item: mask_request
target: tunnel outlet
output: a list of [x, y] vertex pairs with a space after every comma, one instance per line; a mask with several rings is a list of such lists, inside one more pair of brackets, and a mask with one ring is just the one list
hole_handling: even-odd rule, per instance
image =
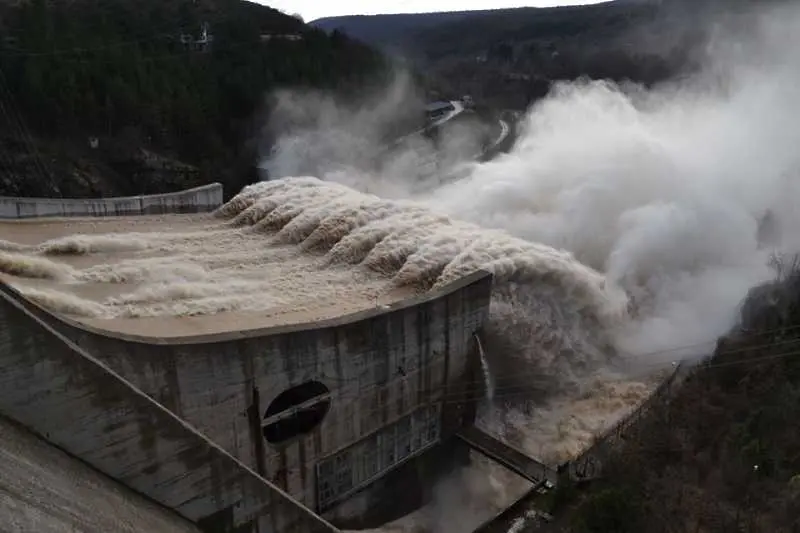
[[331, 397], [329, 388], [324, 384], [318, 381], [308, 381], [281, 392], [270, 404], [266, 410], [262, 424], [263, 435], [267, 442], [274, 445], [278, 445], [311, 432], [322, 423], [330, 409]]

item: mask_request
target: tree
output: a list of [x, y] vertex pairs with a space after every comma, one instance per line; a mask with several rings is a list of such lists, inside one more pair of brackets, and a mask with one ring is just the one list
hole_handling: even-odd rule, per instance
[[[302, 20], [254, 3], [229, 0], [198, 2], [191, 0], [109, 0], [102, 2], [75, 2], [68, 0], [36, 0], [0, 5], [2, 19], [10, 34], [19, 36], [19, 50], [0, 53], [0, 70], [7, 75], [10, 93], [25, 121], [40, 136], [66, 140], [100, 134], [119, 138], [127, 128], [135, 128], [141, 141], [154, 143], [149, 147], [190, 163], [201, 164], [217, 173], [222, 169], [247, 167], [233, 157], [255, 157], [238, 148], [251, 136], [250, 119], [263, 104], [264, 95], [279, 86], [347, 89], [389, 70], [382, 56], [363, 44], [307, 27]], [[200, 22], [207, 22], [214, 39], [210, 48], [196, 44]], [[276, 40], [262, 42], [261, 35], [300, 34], [300, 41]]]

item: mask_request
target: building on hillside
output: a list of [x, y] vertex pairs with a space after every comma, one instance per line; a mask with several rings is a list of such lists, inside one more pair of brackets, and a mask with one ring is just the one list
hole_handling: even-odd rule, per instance
[[434, 120], [440, 118], [446, 114], [454, 110], [454, 106], [452, 102], [448, 101], [437, 101], [431, 103], [427, 105], [425, 109], [427, 118], [430, 120]]
[[297, 42], [302, 40], [303, 38], [301, 34], [261, 34], [259, 39], [263, 42], [267, 42], [275, 40], [280, 40], [293, 42]]
[[181, 34], [180, 39], [181, 43], [186, 49], [198, 51], [205, 51], [209, 49], [214, 40], [214, 35], [209, 32], [209, 26], [207, 22], [202, 23], [200, 33], [198, 37], [196, 37], [192, 34], [187, 33]]

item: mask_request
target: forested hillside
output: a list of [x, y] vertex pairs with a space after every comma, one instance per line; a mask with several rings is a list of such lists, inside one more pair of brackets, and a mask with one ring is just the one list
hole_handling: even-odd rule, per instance
[[630, 80], [646, 83], [654, 83], [673, 75], [684, 68], [690, 68], [690, 52], [701, 38], [697, 28], [702, 25], [700, 9], [688, 10], [665, 3], [617, 1], [594, 5], [548, 8], [518, 8], [465, 12], [330, 18], [312, 23], [328, 29], [335, 28], [392, 52], [405, 55], [424, 65], [431, 78], [431, 84], [444, 94], [468, 94], [495, 105], [522, 109], [548, 92], [551, 81], [573, 79], [583, 76], [599, 79]]
[[694, 69], [702, 56], [709, 29], [732, 13], [760, 5], [788, 0], [617, 0], [593, 5], [540, 8], [531, 7], [463, 12], [328, 18], [312, 23], [331, 30], [336, 28], [366, 42], [412, 58], [423, 66], [431, 78], [431, 85], [446, 95], [472, 94], [476, 99], [496, 105], [522, 109], [547, 93], [552, 82], [586, 77], [653, 84]]
[[[378, 52], [339, 33], [328, 35], [274, 9], [239, 0], [32, 0], [0, 4], [0, 130], [5, 157], [0, 158], [0, 195], [81, 195], [153, 192], [220, 178], [236, 190], [256, 161], [253, 147], [247, 148], [266, 116], [265, 95], [279, 87], [315, 87], [349, 92], [386, 72], [384, 60]], [[196, 172], [155, 172], [141, 166], [140, 147], [196, 166]], [[24, 179], [34, 171], [48, 179]]]
[[387, 51], [405, 55], [416, 55], [421, 49], [416, 46], [415, 38], [424, 30], [438, 27], [444, 24], [479, 16], [488, 12], [484, 10], [472, 11], [424, 13], [365, 15], [351, 15], [323, 18], [312, 21], [311, 25], [326, 31], [332, 31], [339, 30], [354, 38]]

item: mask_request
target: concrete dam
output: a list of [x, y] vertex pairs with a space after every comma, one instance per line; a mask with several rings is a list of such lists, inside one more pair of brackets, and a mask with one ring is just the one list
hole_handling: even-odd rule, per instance
[[[475, 335], [486, 317], [492, 281], [486, 272], [467, 277], [438, 290], [334, 317], [298, 324], [298, 315], [260, 328], [255, 317], [243, 322], [233, 319], [240, 329], [193, 324], [191, 333], [170, 328], [168, 335], [150, 337], [148, 323], [128, 326], [125, 319], [84, 321], [29, 300], [11, 286], [26, 274], [5, 267], [0, 301], [3, 329], [1, 347], [3, 385], [0, 394], [4, 453], [18, 452], [5, 464], [28, 464], [33, 460], [61, 481], [37, 491], [28, 486], [23, 492], [40, 496], [0, 506], [4, 521], [20, 531], [102, 530], [313, 531], [335, 530], [330, 524], [376, 524], [388, 507], [398, 511], [391, 485], [398, 481], [432, 476], [454, 458], [455, 433], [474, 419]], [[80, 209], [47, 201], [47, 208], [22, 200], [3, 199], [4, 214], [39, 213], [76, 217], [0, 222], [2, 240], [18, 244], [73, 234], [106, 234], [123, 226], [140, 234], [148, 217], [87, 219], [82, 217], [117, 213], [119, 200]], [[178, 203], [184, 212], [213, 210], [221, 204], [221, 189], [214, 202], [192, 203], [197, 191], [187, 191]], [[104, 499], [110, 490], [127, 503], [122, 507]], [[77, 478], [95, 490], [71, 491]], [[203, 223], [207, 215], [186, 215], [185, 221]], [[49, 455], [65, 466], [50, 466], [43, 458]], [[113, 251], [102, 255], [104, 263], [118, 258]], [[6, 265], [13, 259], [12, 252], [3, 252]], [[9, 471], [2, 484], [15, 478]], [[20, 479], [35, 477], [19, 472]]]
[[[475, 426], [485, 378], [479, 337], [487, 324], [498, 273], [453, 262], [408, 269], [414, 254], [398, 258], [400, 245], [349, 241], [363, 227], [338, 215], [323, 221], [314, 209], [300, 210], [290, 201], [300, 188], [315, 192], [311, 206], [349, 205], [349, 191], [311, 178], [294, 178], [290, 190], [283, 180], [254, 185], [223, 205], [220, 184], [162, 196], [83, 201], [0, 198], [0, 451], [6, 458], [0, 483], [0, 519], [15, 531], [190, 531], [317, 532], [378, 527], [428, 504], [436, 481], [469, 462], [472, 449], [533, 485], [526, 494], [558, 482], [556, 470]], [[387, 272], [398, 272], [404, 283], [388, 282]], [[371, 269], [352, 268], [356, 260], [373, 263]]]

